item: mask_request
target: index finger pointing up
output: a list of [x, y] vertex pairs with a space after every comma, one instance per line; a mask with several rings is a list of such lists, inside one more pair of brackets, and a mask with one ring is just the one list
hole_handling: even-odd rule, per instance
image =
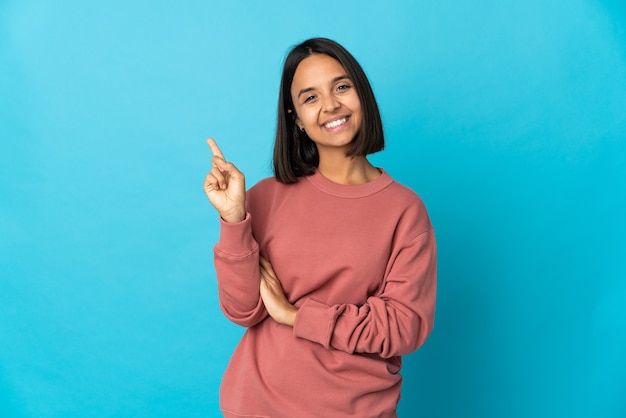
[[217, 144], [213, 138], [207, 138], [207, 143], [211, 150], [214, 156], [217, 156], [224, 160], [226, 160], [225, 159], [220, 149]]

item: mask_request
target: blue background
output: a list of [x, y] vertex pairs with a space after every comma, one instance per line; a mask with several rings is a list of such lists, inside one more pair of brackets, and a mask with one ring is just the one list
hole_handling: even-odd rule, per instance
[[36, 1], [0, 0], [0, 417], [217, 417], [219, 380], [242, 329], [228, 322], [218, 310], [211, 249], [218, 237], [217, 216], [201, 190], [211, 157], [204, 138], [214, 135], [226, 155], [246, 173], [249, 186], [269, 174], [281, 62], [290, 46], [312, 36], [327, 36], [344, 44], [364, 66], [376, 93], [386, 129], [387, 150], [371, 160], [423, 196], [438, 234], [440, 271], [436, 328], [424, 347], [406, 358], [400, 417], [626, 417], [626, 145], [626, 2], [589, 0], [468, 1], [301, 2]]

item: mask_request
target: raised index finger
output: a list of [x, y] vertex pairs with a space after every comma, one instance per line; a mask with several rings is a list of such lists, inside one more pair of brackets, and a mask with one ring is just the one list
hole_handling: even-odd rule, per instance
[[207, 143], [211, 150], [214, 156], [217, 156], [224, 160], [226, 160], [225, 159], [220, 149], [217, 144], [213, 138], [207, 138]]

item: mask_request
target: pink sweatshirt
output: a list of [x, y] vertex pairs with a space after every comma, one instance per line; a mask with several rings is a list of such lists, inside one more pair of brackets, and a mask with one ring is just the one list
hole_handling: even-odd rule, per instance
[[[401, 356], [417, 349], [425, 340], [433, 327], [436, 293], [436, 249], [434, 233], [423, 203], [413, 191], [397, 183], [386, 173], [366, 184], [353, 186], [335, 184], [317, 172], [292, 185], [281, 184], [273, 178], [262, 180], [247, 193], [248, 215], [243, 222], [235, 224], [221, 223], [220, 241], [214, 247], [220, 305], [225, 315], [234, 322], [248, 328], [234, 352], [221, 383], [220, 398], [222, 413], [227, 417], [333, 417], [395, 417], [401, 383]], [[270, 261], [290, 301], [299, 309], [294, 327], [280, 325], [268, 316], [259, 294], [259, 253]]]

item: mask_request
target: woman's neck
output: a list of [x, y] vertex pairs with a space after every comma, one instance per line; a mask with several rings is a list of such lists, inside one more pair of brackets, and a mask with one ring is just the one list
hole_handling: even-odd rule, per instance
[[318, 167], [318, 171], [327, 179], [335, 183], [347, 185], [357, 185], [367, 183], [379, 177], [381, 173], [364, 156], [352, 157], [347, 157], [344, 155], [320, 155], [320, 159]]

